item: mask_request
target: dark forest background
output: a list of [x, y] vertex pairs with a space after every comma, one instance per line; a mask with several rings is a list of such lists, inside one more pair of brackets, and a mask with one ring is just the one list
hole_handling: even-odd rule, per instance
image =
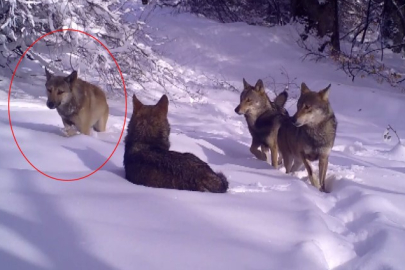
[[[353, 80], [360, 77], [370, 76], [381, 82], [386, 82], [395, 87], [403, 87], [404, 78], [403, 61], [399, 61], [397, 66], [391, 66], [386, 63], [384, 54], [388, 51], [401, 59], [405, 52], [404, 40], [405, 28], [405, 0], [233, 0], [159, 0], [155, 1], [141, 0], [145, 7], [172, 7], [175, 12], [190, 12], [223, 23], [244, 22], [248, 24], [269, 27], [292, 25], [298, 25], [300, 39], [296, 42], [307, 51], [303, 58], [318, 61], [325, 59], [331, 59]], [[10, 69], [10, 63], [18, 59], [30, 43], [44, 33], [60, 28], [69, 22], [92, 32], [92, 26], [99, 27], [97, 34], [110, 48], [117, 49], [115, 53], [128, 77], [142, 84], [151, 80], [162, 83], [175, 75], [171, 74], [160, 77], [162, 73], [153, 53], [137, 46], [138, 41], [144, 38], [147, 27], [146, 17], [139, 19], [145, 23], [124, 21], [123, 17], [125, 6], [134, 1], [100, 0], [79, 0], [62, 3], [55, 1], [44, 1], [40, 3], [32, 1], [20, 1], [2, 0], [0, 6], [0, 68]], [[80, 47], [80, 42], [74, 42], [76, 38], [70, 35], [66, 35], [60, 38], [70, 44], [75, 53], [95, 65], [103, 75], [113, 81], [115, 76], [108, 76], [109, 70], [105, 63], [109, 61], [100, 53], [99, 57], [89, 57], [85, 47]], [[41, 59], [34, 51], [26, 56], [32, 59]], [[59, 41], [49, 38], [47, 42], [56, 47]], [[150, 45], [153, 52], [153, 41]], [[125, 43], [125, 51], [116, 48], [124, 48]]]

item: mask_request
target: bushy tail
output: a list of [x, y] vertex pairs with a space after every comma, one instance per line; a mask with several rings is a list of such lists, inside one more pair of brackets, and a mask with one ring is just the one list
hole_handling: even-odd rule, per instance
[[228, 189], [229, 185], [227, 179], [223, 173], [219, 172], [217, 172], [213, 177], [206, 180], [203, 184], [205, 188], [208, 192], [217, 193], [226, 193]]
[[229, 186], [229, 185], [228, 181], [226, 177], [223, 173], [219, 172], [217, 172], [217, 174], [222, 183], [222, 188], [220, 192], [220, 193], [224, 193], [228, 190]]

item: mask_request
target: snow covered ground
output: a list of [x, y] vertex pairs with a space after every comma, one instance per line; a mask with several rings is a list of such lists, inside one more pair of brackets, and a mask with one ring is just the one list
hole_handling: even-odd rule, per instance
[[[291, 176], [255, 158], [249, 153], [250, 137], [243, 117], [233, 112], [239, 101], [239, 93], [206, 87], [203, 91], [203, 102], [191, 102], [186, 99], [180, 99], [169, 104], [169, 120], [172, 126], [171, 143], [174, 150], [192, 152], [228, 177], [231, 189], [224, 195], [148, 188], [131, 184], [124, 179], [122, 162], [124, 149], [122, 140], [111, 160], [98, 172], [83, 180], [70, 182], [52, 180], [39, 173], [23, 158], [15, 144], [9, 126], [7, 110], [8, 78], [0, 77], [0, 176], [0, 255], [1, 269], [11, 270], [32, 269], [84, 269], [88, 270], [117, 269], [306, 269], [310, 270], [337, 269], [405, 269], [405, 149], [396, 143], [395, 135], [390, 143], [383, 142], [383, 133], [388, 124], [404, 137], [405, 95], [368, 79], [352, 82], [328, 63], [302, 62], [300, 58], [304, 52], [296, 46], [293, 27], [269, 28], [250, 26], [240, 23], [223, 25], [187, 14], [174, 16], [164, 10], [153, 13], [151, 23], [156, 29], [155, 34], [171, 41], [160, 48], [168, 63], [180, 65], [185, 78], [204, 80], [204, 76], [224, 78], [241, 90], [243, 76], [251, 84], [270, 75], [278, 82], [286, 82], [286, 77], [279, 71], [283, 67], [298, 85], [303, 81], [314, 91], [332, 83], [330, 99], [339, 122], [337, 139], [331, 155], [327, 179], [329, 194], [322, 194], [308, 184], [305, 169]], [[119, 137], [124, 121], [124, 98], [109, 99], [111, 112], [107, 133], [65, 138], [61, 134], [62, 123], [55, 110], [46, 109], [44, 76], [31, 80], [15, 79], [10, 107], [14, 133], [23, 152], [37, 168], [54, 177], [70, 179], [83, 176], [98, 168], [112, 152]], [[143, 103], [154, 104], [163, 93], [150, 89], [150, 93], [139, 93]], [[297, 89], [292, 87], [287, 107], [290, 113], [295, 113]], [[128, 99], [128, 121], [133, 108]], [[43, 70], [38, 69], [38, 75], [44, 75]], [[268, 87], [270, 98], [275, 96]]]

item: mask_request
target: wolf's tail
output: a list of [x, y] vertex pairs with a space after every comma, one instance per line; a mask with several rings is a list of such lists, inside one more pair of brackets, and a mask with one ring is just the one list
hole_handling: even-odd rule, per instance
[[217, 172], [217, 174], [222, 184], [222, 188], [220, 189], [220, 193], [224, 193], [228, 190], [229, 186], [229, 185], [228, 181], [226, 177], [223, 173], [219, 172]]
[[227, 179], [223, 173], [219, 172], [217, 172], [210, 178], [206, 180], [205, 180], [203, 184], [206, 190], [213, 193], [226, 193], [228, 189], [229, 185]]

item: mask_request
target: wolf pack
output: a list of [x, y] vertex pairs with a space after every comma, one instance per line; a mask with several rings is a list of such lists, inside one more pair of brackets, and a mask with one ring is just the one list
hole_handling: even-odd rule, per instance
[[[255, 85], [250, 85], [243, 77], [243, 89], [234, 113], [244, 116], [252, 139], [250, 151], [257, 159], [266, 162], [270, 161], [272, 167], [276, 169], [283, 165], [287, 174], [292, 173], [305, 167], [311, 184], [321, 192], [327, 192], [325, 181], [329, 156], [335, 140], [337, 128], [337, 120], [329, 101], [330, 84], [324, 89], [317, 91], [310, 90], [306, 84], [302, 82], [295, 114], [291, 116], [285, 107], [289, 93], [285, 90], [276, 96], [272, 101], [266, 93], [263, 81], [259, 78]], [[168, 120], [169, 99], [164, 93], [155, 105], [143, 104], [134, 93], [132, 97], [133, 111], [127, 127], [127, 133], [124, 140], [125, 148], [123, 162], [125, 177], [131, 183], [149, 187], [218, 193], [226, 193], [230, 187], [227, 178], [222, 172], [215, 172], [208, 164], [192, 153], [182, 153], [170, 150], [170, 124]], [[45, 67], [47, 99], [46, 105], [50, 109], [56, 109], [63, 123], [65, 135], [71, 137], [78, 133], [90, 135], [92, 130], [99, 132], [106, 131], [109, 109], [106, 96], [101, 88], [79, 78], [76, 70], [67, 76], [54, 75]], [[318, 161], [319, 169], [318, 176], [314, 173], [311, 162]]]

